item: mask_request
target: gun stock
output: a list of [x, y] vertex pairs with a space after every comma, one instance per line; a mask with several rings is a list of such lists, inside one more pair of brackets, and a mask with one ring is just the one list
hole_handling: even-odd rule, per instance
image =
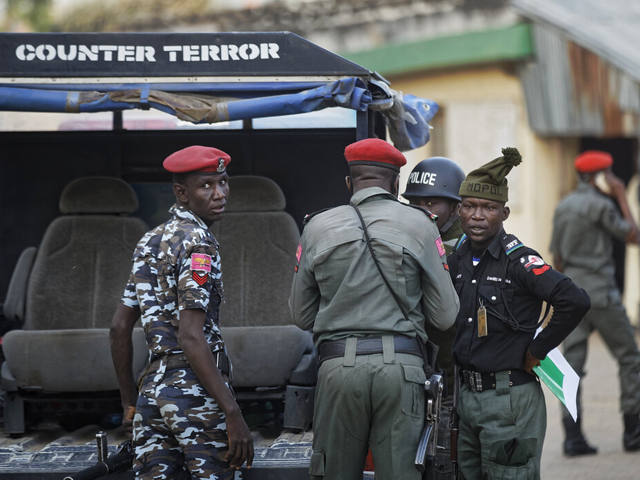
[[425, 422], [418, 446], [414, 463], [415, 468], [424, 476], [428, 469], [433, 468], [433, 460], [435, 456], [437, 447], [438, 427], [440, 419], [440, 412], [443, 388], [443, 380], [442, 376], [433, 374], [425, 383], [426, 410], [425, 415]]
[[[102, 461], [99, 461], [94, 465], [77, 473], [65, 477], [64, 480], [92, 480], [104, 477], [112, 473], [132, 467], [134, 455], [131, 442], [132, 441], [128, 440], [120, 444], [116, 452]], [[104, 443], [106, 449], [106, 440], [103, 436]], [[101, 454], [99, 445], [99, 459]]]

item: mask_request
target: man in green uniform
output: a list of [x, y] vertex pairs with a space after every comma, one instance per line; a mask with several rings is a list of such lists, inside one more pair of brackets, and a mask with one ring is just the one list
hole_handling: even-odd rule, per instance
[[[614, 159], [609, 153], [598, 151], [587, 151], [577, 157], [575, 163], [580, 179], [577, 189], [561, 201], [556, 210], [551, 247], [556, 268], [562, 270], [591, 295], [592, 308], [580, 324], [564, 341], [564, 356], [581, 378], [585, 375], [584, 366], [586, 361], [588, 337], [594, 330], [598, 331], [612, 354], [619, 361], [620, 401], [624, 424], [623, 445], [626, 451], [640, 451], [640, 354], [634, 339], [634, 333], [621, 301], [621, 295], [615, 280], [615, 268], [612, 252], [614, 238], [627, 243], [638, 243], [638, 231], [626, 200], [624, 183], [609, 171]], [[598, 453], [596, 449], [588, 444], [582, 433], [580, 403], [578, 398], [578, 422], [574, 423], [568, 412], [563, 408], [563, 423], [566, 435], [563, 451], [570, 456]], [[595, 184], [601, 179], [605, 182], [600, 184], [608, 193], [601, 191]], [[614, 202], [618, 204], [620, 212]]]
[[[458, 452], [460, 472], [465, 479], [495, 478], [540, 479], [540, 462], [546, 427], [546, 407], [542, 389], [532, 369], [576, 327], [590, 306], [588, 295], [564, 275], [554, 270], [533, 250], [523, 245], [516, 237], [505, 232], [502, 224], [509, 216], [507, 174], [522, 161], [516, 148], [504, 148], [501, 156], [468, 174], [460, 189], [461, 200], [460, 213], [462, 228], [465, 233], [449, 258], [450, 274], [460, 298], [460, 310], [456, 320], [457, 330], [453, 345], [453, 361], [461, 370], [462, 385], [457, 409], [460, 418]], [[554, 307], [553, 315], [544, 329], [536, 336], [544, 300]]]
[[[410, 203], [424, 208], [438, 216], [436, 224], [439, 230], [447, 255], [452, 252], [462, 232], [458, 210], [460, 201], [459, 188], [465, 177], [463, 170], [452, 160], [442, 157], [431, 157], [417, 164], [411, 172], [403, 195]], [[447, 396], [442, 401], [440, 427], [438, 431], [438, 448], [435, 461], [435, 478], [439, 480], [452, 479], [454, 474], [451, 459], [450, 437], [451, 430], [448, 426], [453, 405], [454, 367], [451, 357], [451, 349], [456, 330], [454, 326], [443, 332], [427, 324], [425, 329], [430, 340], [439, 346], [437, 359], [439, 367], [445, 371], [447, 376]]]
[[425, 407], [424, 385], [426, 377], [420, 343], [426, 343], [425, 321], [445, 330], [451, 326], [458, 309], [458, 300], [448, 275], [444, 249], [434, 222], [423, 210], [400, 203], [398, 199], [399, 168], [407, 162], [404, 156], [388, 143], [377, 139], [367, 139], [348, 146], [345, 152], [350, 171], [346, 184], [353, 196], [349, 206], [342, 206], [308, 217], [297, 254], [297, 265], [290, 300], [290, 306], [294, 322], [302, 329], [312, 329], [320, 360], [314, 417], [314, 442], [310, 473], [313, 479], [361, 479], [368, 448], [372, 451], [377, 480], [419, 480], [421, 476], [414, 467], [414, 459], [424, 421]]

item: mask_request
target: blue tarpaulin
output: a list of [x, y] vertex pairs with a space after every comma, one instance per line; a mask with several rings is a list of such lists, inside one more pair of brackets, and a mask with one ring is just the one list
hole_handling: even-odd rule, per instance
[[353, 77], [325, 83], [308, 83], [268, 82], [246, 85], [235, 83], [203, 84], [144, 84], [94, 85], [95, 90], [89, 90], [78, 85], [38, 85], [36, 89], [26, 85], [0, 87], [0, 111], [59, 112], [73, 113], [115, 111], [152, 108], [174, 115], [183, 120], [198, 124], [266, 117], [273, 117], [311, 112], [330, 107], [342, 107], [364, 112], [369, 109], [379, 111], [385, 119], [394, 145], [404, 151], [420, 147], [429, 141], [429, 122], [438, 110], [435, 102], [395, 92], [382, 82], [369, 82]]

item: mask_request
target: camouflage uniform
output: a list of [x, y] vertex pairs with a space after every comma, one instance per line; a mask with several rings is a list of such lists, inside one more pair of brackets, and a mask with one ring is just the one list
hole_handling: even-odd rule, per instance
[[184, 354], [178, 343], [179, 311], [187, 309], [203, 309], [206, 313], [204, 333], [213, 353], [225, 350], [218, 324], [218, 312], [223, 293], [217, 240], [202, 221], [185, 207], [174, 205], [170, 210], [173, 218], [149, 232], [140, 240], [134, 254], [132, 272], [122, 300], [127, 307], [140, 308], [142, 322], [151, 356], [150, 366], [141, 379], [134, 423], [134, 443], [136, 455], [134, 469], [138, 478], [171, 479], [187, 478], [210, 479], [222, 479], [233, 478], [234, 474], [224, 459], [228, 446], [224, 414], [203, 387], [192, 369], [183, 365], [176, 368], [166, 367], [170, 356]]

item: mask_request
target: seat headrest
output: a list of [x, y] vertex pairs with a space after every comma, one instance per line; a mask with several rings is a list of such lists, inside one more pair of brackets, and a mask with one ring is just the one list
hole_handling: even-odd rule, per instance
[[286, 205], [285, 197], [280, 187], [272, 180], [266, 177], [254, 176], [237, 176], [229, 179], [230, 193], [229, 200], [227, 205], [226, 212], [232, 213], [245, 212], [262, 212], [283, 211]]
[[139, 206], [137, 195], [130, 185], [118, 178], [112, 177], [86, 177], [74, 180], [66, 186], [61, 195], [59, 203], [60, 211], [64, 214], [130, 214], [135, 212]]

